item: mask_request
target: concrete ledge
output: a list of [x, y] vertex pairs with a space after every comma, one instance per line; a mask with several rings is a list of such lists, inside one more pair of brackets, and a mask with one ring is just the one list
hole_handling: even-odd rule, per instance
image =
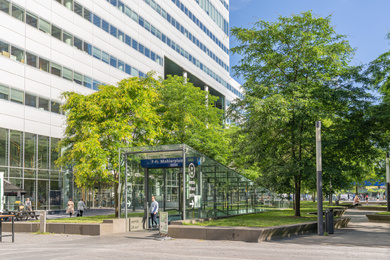
[[368, 206], [358, 206], [357, 208], [360, 210], [375, 211], [387, 211], [387, 208], [385, 207]]
[[371, 214], [365, 216], [368, 218], [369, 222], [377, 222], [386, 223], [390, 223], [390, 215]]
[[[126, 232], [126, 219], [116, 219], [112, 220], [105, 220], [104, 223], [46, 223], [47, 232], [53, 233], [64, 234], [72, 234], [85, 235], [98, 236], [116, 233], [122, 233]], [[40, 223], [34, 222], [15, 222], [14, 224], [15, 232], [35, 232], [39, 231]], [[12, 228], [12, 222], [3, 222], [2, 227], [4, 232], [11, 232]]]
[[[179, 222], [175, 225], [169, 225], [169, 236], [176, 238], [212, 240], [226, 240], [235, 241], [256, 242], [265, 241], [284, 238], [292, 236], [313, 233], [317, 233], [317, 222], [311, 222], [300, 224], [282, 226], [278, 226], [267, 228], [245, 227], [223, 227], [201, 226], [193, 226], [183, 225]], [[335, 219], [334, 222], [336, 228], [346, 227], [351, 218], [341, 218], [339, 219]]]

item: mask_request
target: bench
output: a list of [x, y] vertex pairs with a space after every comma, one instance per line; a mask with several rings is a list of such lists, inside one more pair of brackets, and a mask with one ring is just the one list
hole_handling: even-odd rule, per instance
[[8, 213], [14, 215], [16, 220], [20, 221], [25, 220], [30, 220], [28, 219], [35, 220], [33, 219], [38, 220], [39, 216], [36, 211], [19, 211], [11, 212], [11, 211]]

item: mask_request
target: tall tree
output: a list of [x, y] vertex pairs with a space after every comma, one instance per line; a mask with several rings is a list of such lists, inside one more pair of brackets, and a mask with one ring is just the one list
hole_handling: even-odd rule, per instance
[[59, 145], [65, 150], [56, 163], [64, 167], [72, 167], [77, 186], [92, 187], [99, 183], [115, 182], [115, 211], [117, 217], [119, 203], [117, 194], [119, 173], [119, 148], [123, 147], [147, 145], [153, 144], [160, 131], [159, 120], [155, 107], [158, 96], [155, 86], [161, 83], [150, 77], [143, 79], [133, 78], [121, 80], [117, 87], [112, 85], [100, 86], [98, 91], [88, 95], [84, 95], [73, 92], [66, 92], [62, 94], [66, 101], [62, 108], [66, 113], [66, 124], [65, 135]]
[[232, 28], [232, 35], [236, 37], [239, 45], [231, 50], [243, 56], [238, 65], [234, 67], [236, 74], [244, 78], [245, 99], [237, 102], [234, 108], [244, 109], [242, 131], [246, 136], [239, 149], [249, 156], [249, 163], [258, 165], [262, 173], [263, 180], [272, 180], [286, 184], [277, 186], [275, 182], [273, 186], [288, 190], [293, 188], [295, 192], [295, 216], [300, 216], [300, 202], [301, 182], [315, 173], [313, 166], [314, 146], [314, 121], [319, 120], [332, 120], [336, 115], [335, 110], [339, 108], [343, 109], [343, 98], [338, 91], [337, 79], [349, 70], [348, 63], [353, 55], [353, 50], [344, 36], [336, 33], [330, 22], [330, 17], [323, 18], [314, 16], [310, 11], [289, 17], [279, 17], [276, 22], [270, 23], [262, 20], [258, 21], [252, 29]]

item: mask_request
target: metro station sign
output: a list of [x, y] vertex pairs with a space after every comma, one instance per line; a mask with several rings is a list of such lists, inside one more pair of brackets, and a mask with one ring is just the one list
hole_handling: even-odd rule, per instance
[[[146, 168], [168, 168], [183, 167], [183, 158], [162, 158], [158, 159], [145, 159], [141, 160], [141, 167]], [[186, 166], [189, 166], [191, 163], [195, 165], [200, 165], [201, 163], [201, 158], [197, 157], [190, 157], [186, 158]]]

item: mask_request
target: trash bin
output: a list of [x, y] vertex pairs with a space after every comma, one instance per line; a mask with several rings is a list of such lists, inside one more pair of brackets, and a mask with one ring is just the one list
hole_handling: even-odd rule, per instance
[[333, 209], [327, 209], [325, 212], [325, 232], [327, 232], [329, 234], [333, 234], [334, 232], [334, 220]]

